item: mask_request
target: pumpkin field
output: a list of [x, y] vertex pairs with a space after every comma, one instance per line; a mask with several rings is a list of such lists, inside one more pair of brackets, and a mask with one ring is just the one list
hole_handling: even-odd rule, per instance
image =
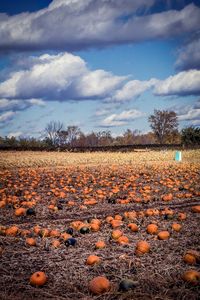
[[143, 151], [123, 153], [14, 152], [0, 152], [0, 300], [58, 299], [81, 299], [90, 300], [94, 299], [165, 300], [197, 300], [200, 296], [200, 150], [182, 150], [182, 162], [174, 161], [175, 150]]

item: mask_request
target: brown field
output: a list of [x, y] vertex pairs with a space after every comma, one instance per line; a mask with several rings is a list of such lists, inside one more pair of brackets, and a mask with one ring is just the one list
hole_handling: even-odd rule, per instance
[[[161, 299], [166, 300], [195, 300], [199, 299], [200, 285], [200, 273], [198, 273], [194, 283], [183, 281], [183, 273], [188, 270], [200, 271], [200, 213], [194, 212], [194, 206], [200, 206], [200, 150], [182, 151], [182, 162], [174, 162], [175, 151], [169, 151], [140, 151], [128, 153], [89, 153], [31, 152], [0, 152], [0, 299], [6, 300], [53, 299], [83, 299], [88, 300], [97, 299], [108, 300], [112, 299], [145, 300]], [[89, 281], [97, 276], [106, 276], [111, 285], [110, 291], [97, 295], [92, 294], [88, 287]], [[32, 286], [29, 282], [30, 276], [37, 271], [44, 271], [49, 279], [42, 287]], [[126, 292], [119, 290], [119, 284], [122, 279], [132, 279], [136, 287]], [[136, 243], [141, 240], [149, 243], [150, 251], [142, 255], [136, 252]], [[114, 224], [128, 239], [127, 243], [121, 244], [119, 239], [113, 239], [112, 234]], [[69, 228], [73, 228], [72, 236], [76, 239], [76, 246], [66, 246], [66, 241], [69, 237], [65, 233]], [[100, 257], [100, 263], [90, 266], [85, 263], [91, 253]], [[186, 263], [182, 257], [190, 250], [195, 250], [193, 264]], [[150, 223], [158, 226], [158, 231], [154, 234], [147, 233], [147, 227]], [[169, 238], [163, 241], [159, 238], [160, 231], [169, 231]], [[100, 240], [105, 241], [105, 248], [95, 249], [95, 243]], [[37, 242], [35, 246], [28, 245], [26, 239], [31, 237]], [[99, 228], [92, 225], [92, 219], [97, 219], [101, 222]], [[129, 223], [137, 224], [138, 232], [131, 231]], [[35, 215], [27, 215], [29, 207], [34, 209]], [[116, 220], [121, 218], [121, 222], [107, 220], [108, 215]], [[174, 222], [180, 225], [179, 231], [174, 230]], [[85, 227], [89, 232], [82, 234], [80, 228]], [[59, 241], [56, 249], [54, 240]]]

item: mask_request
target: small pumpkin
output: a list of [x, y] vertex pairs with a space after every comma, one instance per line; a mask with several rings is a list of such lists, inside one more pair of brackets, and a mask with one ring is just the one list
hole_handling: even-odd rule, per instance
[[15, 211], [15, 216], [21, 216], [25, 215], [26, 211], [26, 209], [21, 207], [20, 208], [16, 208]]
[[121, 230], [115, 229], [117, 230], [113, 230], [111, 236], [112, 234], [112, 238], [116, 240], [121, 236], [123, 235], [123, 232]]
[[95, 248], [98, 249], [102, 249], [106, 247], [106, 245], [104, 241], [99, 241], [95, 244]]
[[117, 220], [123, 221], [121, 220], [123, 219], [121, 215], [115, 215], [114, 219]]
[[192, 212], [196, 213], [200, 213], [200, 205], [197, 205], [192, 207]]
[[87, 258], [86, 263], [88, 265], [92, 265], [93, 267], [94, 264], [98, 264], [100, 262], [100, 258], [98, 256], [94, 255], [91, 255]]
[[52, 230], [49, 232], [49, 236], [52, 237], [59, 237], [60, 236], [60, 232], [57, 230]]
[[158, 238], [161, 240], [166, 240], [170, 237], [170, 233], [167, 231], [162, 231], [158, 233]]
[[182, 221], [186, 219], [187, 217], [186, 213], [180, 212], [178, 215], [178, 220]]
[[37, 224], [33, 229], [34, 233], [37, 235], [38, 235], [41, 229]]
[[52, 242], [52, 246], [55, 248], [59, 248], [60, 246], [60, 241], [58, 239], [54, 239]]
[[89, 283], [89, 288], [90, 292], [91, 292], [96, 295], [104, 293], [109, 291], [111, 286], [110, 282], [107, 278], [102, 276], [100, 276], [93, 278]]
[[177, 232], [179, 232], [181, 230], [182, 226], [181, 225], [177, 223], [173, 223], [172, 225], [172, 229]]
[[149, 252], [150, 250], [150, 244], [146, 241], [140, 241], [136, 244], [136, 248], [135, 253], [137, 255], [142, 255]]
[[65, 232], [63, 233], [61, 233], [60, 238], [64, 240], [65, 241], [73, 236], [71, 236], [71, 235]]
[[188, 264], [195, 265], [196, 264], [196, 260], [195, 256], [189, 253], [186, 253], [183, 257], [184, 262], [186, 262]]
[[108, 223], [112, 223], [111, 222], [114, 218], [111, 216], [107, 216], [106, 218], [106, 222]]
[[188, 252], [186, 253], [193, 255], [196, 259], [197, 263], [200, 263], [200, 251], [190, 249], [186, 251]]
[[137, 217], [137, 213], [135, 211], [131, 211], [129, 212], [125, 212], [124, 214], [125, 218], [130, 219], [128, 220], [133, 220]]
[[92, 223], [90, 226], [91, 231], [96, 232], [98, 232], [100, 230], [100, 226], [96, 223]]
[[36, 240], [35, 239], [30, 237], [31, 238], [26, 238], [26, 244], [30, 246], [36, 246]]
[[138, 232], [139, 228], [138, 228], [137, 224], [133, 223], [129, 223], [128, 226], [129, 229], [133, 232]]
[[146, 229], [147, 233], [152, 234], [156, 234], [158, 230], [158, 226], [155, 224], [149, 224]]
[[200, 272], [198, 272], [195, 270], [189, 270], [185, 272], [182, 276], [182, 277], [184, 281], [193, 285], [196, 285], [200, 283]]
[[40, 271], [33, 273], [30, 278], [30, 284], [36, 286], [43, 286], [47, 281], [47, 277], [45, 273], [41, 271]]
[[12, 226], [10, 227], [5, 230], [5, 234], [11, 236], [16, 236], [19, 230], [20, 229], [16, 226]]
[[123, 235], [121, 236], [117, 239], [117, 242], [121, 245], [125, 245], [129, 244], [129, 240], [128, 237], [127, 237]]
[[112, 220], [111, 223], [110, 221], [112, 228], [116, 228], [122, 226], [123, 222], [120, 220], [114, 220], [116, 219]]
[[91, 224], [97, 224], [99, 227], [101, 225], [101, 221], [98, 219], [92, 219], [90, 223]]

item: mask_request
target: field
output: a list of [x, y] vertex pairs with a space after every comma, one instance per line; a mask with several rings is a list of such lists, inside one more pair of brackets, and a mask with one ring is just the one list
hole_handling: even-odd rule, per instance
[[[200, 150], [182, 151], [182, 162], [174, 162], [175, 151], [140, 151], [128, 153], [103, 153], [17, 152], [0, 152], [0, 300], [58, 299], [83, 299], [88, 300], [97, 299], [108, 300], [112, 299], [145, 300], [157, 299], [168, 300], [176, 299], [195, 300], [199, 299], [200, 287]], [[110, 281], [110, 288], [103, 293], [96, 294], [89, 289], [89, 281], [98, 276], [104, 276]], [[43, 271], [47, 276], [47, 282], [41, 286], [30, 284], [30, 276], [36, 271]], [[126, 292], [120, 283], [124, 279], [131, 279], [131, 288]], [[90, 255], [97, 255], [100, 260], [91, 266], [87, 260]], [[189, 270], [197, 271], [189, 280], [183, 274]], [[147, 242], [141, 249], [137, 246], [139, 241]], [[100, 240], [105, 244], [97, 245]], [[69, 244], [75, 241], [75, 245]]]

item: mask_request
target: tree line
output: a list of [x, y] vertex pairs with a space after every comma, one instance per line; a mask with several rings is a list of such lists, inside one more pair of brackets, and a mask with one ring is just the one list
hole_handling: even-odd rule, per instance
[[161, 144], [159, 145], [168, 144], [182, 144], [186, 146], [193, 146], [200, 145], [200, 128], [191, 126], [183, 129], [179, 132], [178, 129], [178, 119], [176, 114], [174, 111], [162, 110], [154, 110], [153, 114], [149, 116], [148, 120], [152, 131], [144, 134], [137, 130], [128, 129], [121, 135], [113, 137], [111, 131], [107, 130], [85, 134], [81, 130], [78, 126], [68, 126], [67, 129], [61, 121], [52, 121], [47, 124], [44, 130], [44, 138], [38, 139], [30, 137], [28, 138], [0, 137], [0, 148], [6, 148], [39, 149], [74, 148], [93, 147], [119, 146], [132, 145]]

